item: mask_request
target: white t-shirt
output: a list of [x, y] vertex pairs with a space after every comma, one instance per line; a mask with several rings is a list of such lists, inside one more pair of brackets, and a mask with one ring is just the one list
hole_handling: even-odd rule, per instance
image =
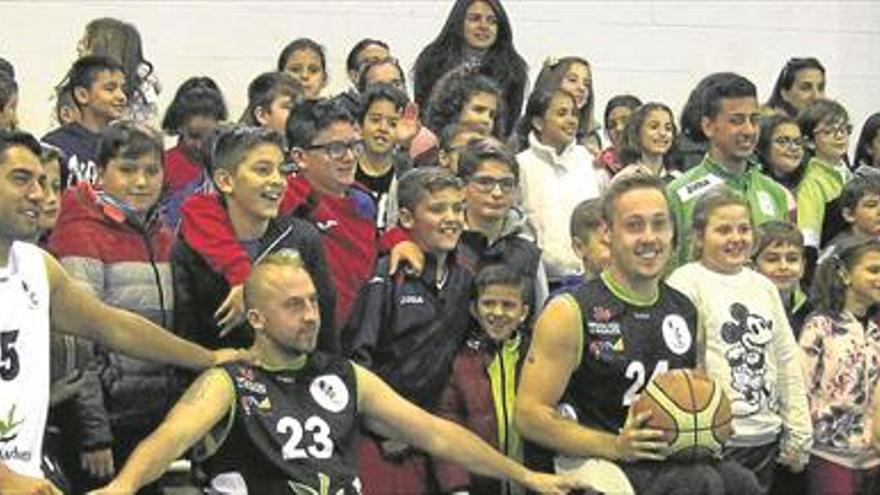
[[0, 461], [17, 473], [42, 479], [41, 462], [43, 437], [49, 402], [49, 371], [50, 359], [49, 336], [49, 286], [43, 251], [31, 244], [14, 242], [10, 250], [8, 264], [0, 269], [0, 365]]

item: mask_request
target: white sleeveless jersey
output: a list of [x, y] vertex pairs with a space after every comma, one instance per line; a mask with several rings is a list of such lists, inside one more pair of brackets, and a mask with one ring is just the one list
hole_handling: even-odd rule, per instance
[[41, 461], [43, 437], [49, 402], [49, 286], [43, 251], [31, 244], [15, 242], [11, 248], [7, 267], [0, 267], [0, 461], [16, 473], [42, 478]]

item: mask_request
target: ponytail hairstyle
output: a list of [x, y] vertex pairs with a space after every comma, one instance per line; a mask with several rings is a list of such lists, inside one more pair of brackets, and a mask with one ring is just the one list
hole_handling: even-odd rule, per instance
[[594, 136], [601, 142], [598, 131], [599, 125], [595, 118], [595, 93], [593, 84], [592, 67], [586, 59], [575, 56], [568, 56], [558, 59], [548, 57], [544, 62], [535, 82], [535, 88], [541, 88], [545, 90], [555, 90], [560, 89], [563, 81], [570, 67], [579, 64], [585, 66], [590, 74], [590, 80], [587, 99], [583, 106], [578, 109], [579, 117], [579, 123], [577, 131], [577, 140], [581, 143], [585, 142], [588, 137]]
[[812, 57], [800, 58], [790, 58], [783, 67], [779, 74], [772, 90], [770, 98], [766, 102], [767, 107], [784, 111], [787, 115], [794, 117], [798, 115], [798, 111], [791, 103], [787, 102], [782, 94], [783, 90], [790, 90], [794, 84], [798, 72], [805, 69], [815, 69], [821, 72], [824, 80], [825, 74], [825, 68], [817, 59]]
[[[697, 261], [702, 257], [702, 239], [705, 235], [709, 219], [713, 212], [721, 207], [736, 205], [744, 207], [747, 211], [751, 211], [749, 205], [746, 199], [739, 193], [725, 185], [719, 185], [712, 188], [697, 199], [693, 212], [692, 221], [692, 228], [694, 235], [692, 236], [691, 255], [690, 260]], [[749, 215], [750, 221], [751, 224], [751, 215]]]
[[529, 98], [526, 107], [525, 112], [518, 122], [514, 134], [511, 139], [511, 145], [517, 153], [529, 148], [529, 135], [533, 132], [537, 135], [540, 133], [534, 127], [534, 119], [539, 118], [544, 119], [554, 97], [558, 95], [571, 99], [572, 103], [576, 105], [575, 97], [569, 93], [559, 89], [547, 88], [536, 86]]
[[864, 254], [871, 252], [880, 252], [880, 239], [872, 238], [855, 238], [846, 240], [831, 248], [830, 252], [822, 256], [819, 260], [819, 264], [814, 276], [810, 292], [810, 301], [816, 312], [838, 316], [844, 309], [848, 287], [847, 276], [860, 261]]

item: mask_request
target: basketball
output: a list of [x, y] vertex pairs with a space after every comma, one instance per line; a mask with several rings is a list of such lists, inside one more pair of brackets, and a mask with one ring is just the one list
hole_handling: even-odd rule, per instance
[[644, 411], [651, 411], [652, 415], [644, 427], [663, 431], [669, 447], [666, 453], [669, 459], [688, 462], [718, 457], [725, 443], [732, 435], [730, 403], [721, 387], [703, 373], [687, 369], [676, 369], [658, 375], [652, 379], [632, 406], [636, 415]]

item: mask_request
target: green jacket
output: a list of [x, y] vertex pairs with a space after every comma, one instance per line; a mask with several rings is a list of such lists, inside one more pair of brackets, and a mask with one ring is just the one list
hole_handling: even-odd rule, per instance
[[760, 165], [750, 162], [745, 172], [740, 175], [731, 174], [714, 161], [707, 152], [700, 164], [669, 184], [667, 190], [670, 207], [675, 218], [677, 237], [677, 253], [672, 262], [679, 266], [689, 261], [690, 249], [690, 233], [694, 208], [697, 198], [717, 185], [724, 184], [743, 195], [749, 203], [752, 221], [755, 226], [770, 220], [793, 220], [794, 205], [790, 193], [770, 177], [760, 172]]
[[845, 183], [852, 177], [852, 173], [845, 167], [835, 167], [813, 156], [807, 163], [801, 180], [796, 189], [797, 209], [798, 213], [797, 224], [803, 233], [806, 246], [818, 248], [822, 237], [822, 229], [827, 207], [840, 196]]

